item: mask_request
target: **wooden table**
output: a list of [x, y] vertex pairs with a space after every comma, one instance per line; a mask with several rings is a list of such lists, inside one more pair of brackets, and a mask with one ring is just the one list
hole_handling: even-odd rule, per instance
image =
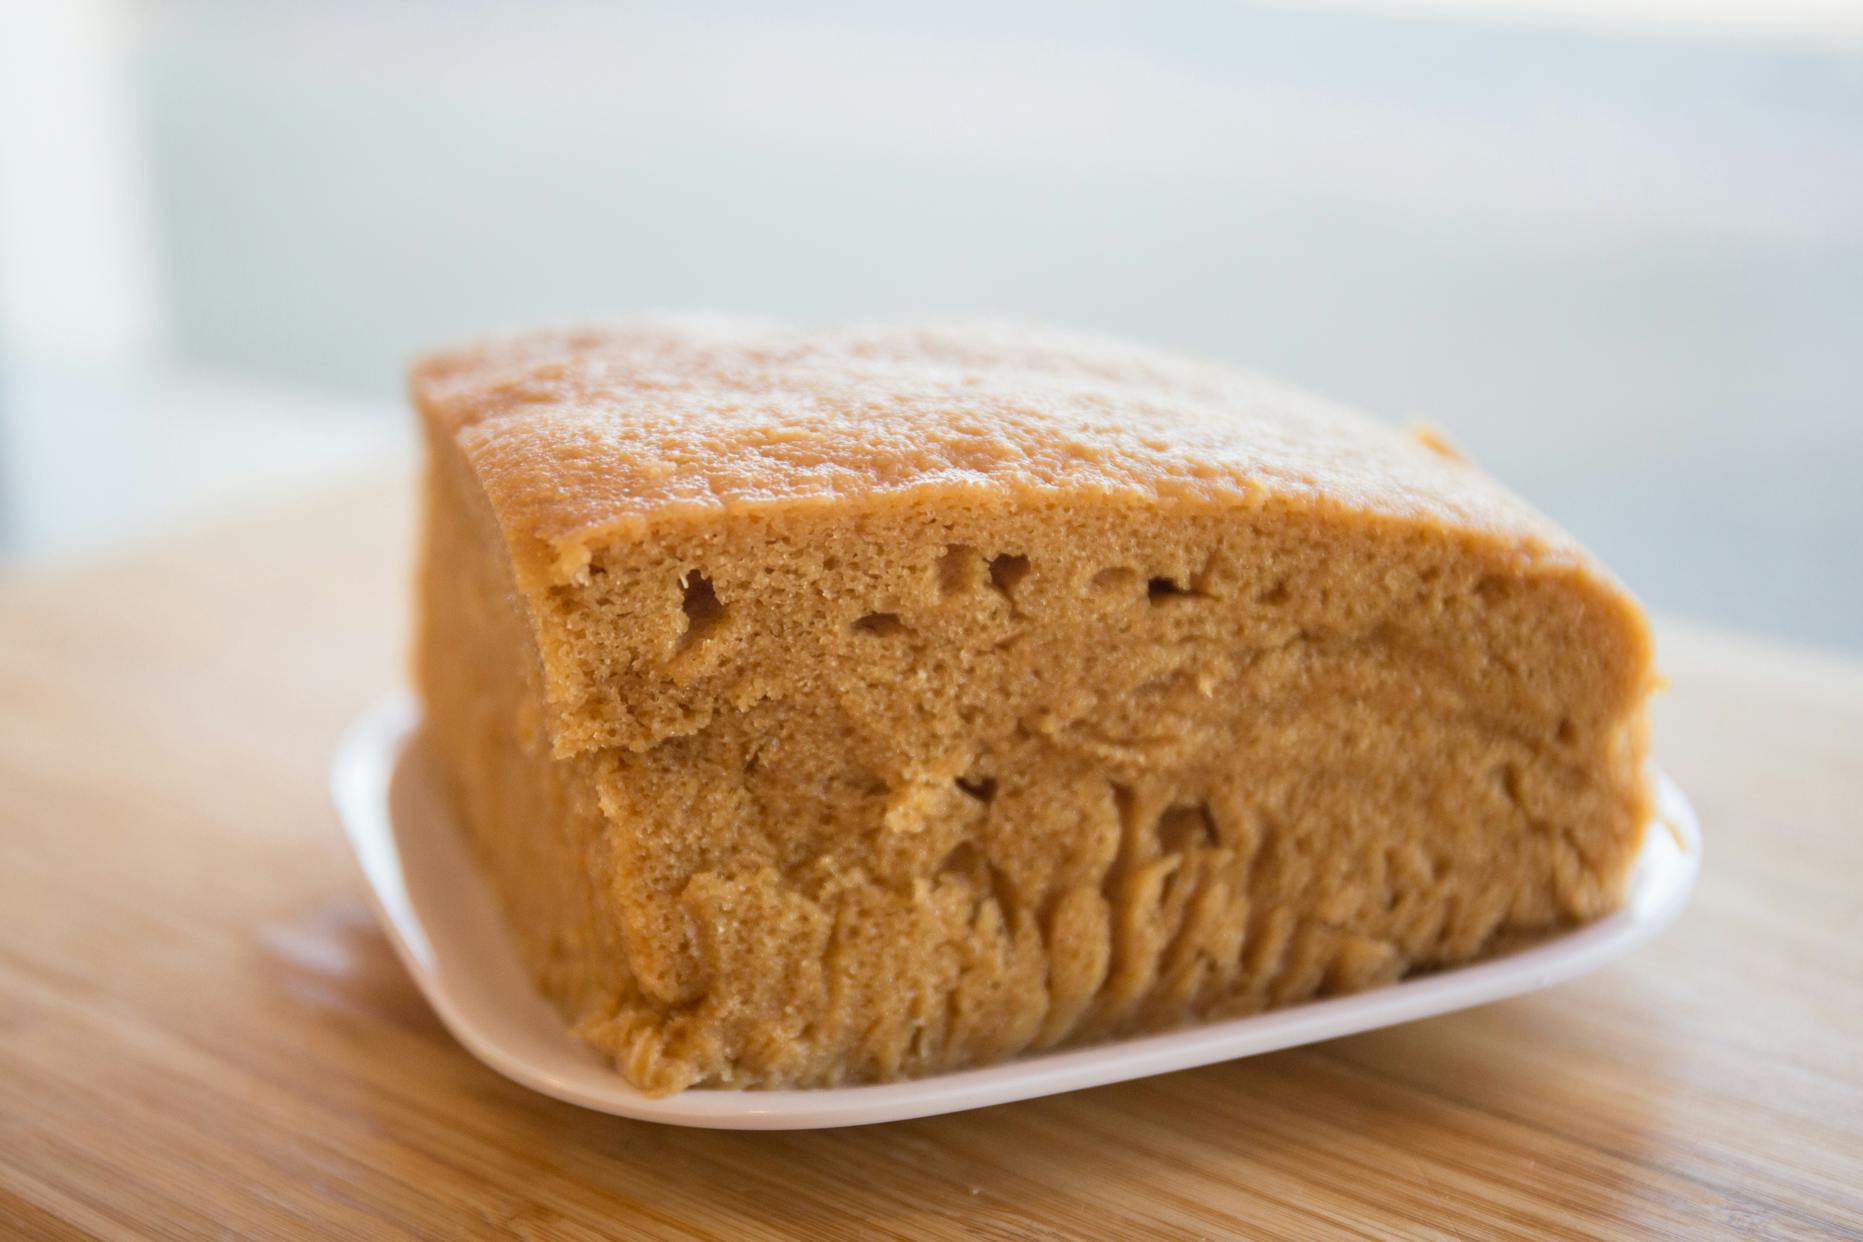
[[1695, 904], [1661, 940], [1628, 960], [1553, 992], [1299, 1050], [975, 1113], [848, 1131], [765, 1135], [667, 1129], [586, 1112], [526, 1091], [478, 1064], [442, 1031], [376, 929], [325, 797], [326, 759], [348, 716], [399, 676], [406, 572], [406, 489], [386, 483], [63, 572], [16, 577], [0, 586], [0, 1236], [565, 1238], [1327, 1236], [1852, 1236], [1863, 1232], [1863, 665], [1670, 627], [1662, 657], [1674, 684], [1658, 711], [1660, 758], [1695, 799], [1709, 839]]

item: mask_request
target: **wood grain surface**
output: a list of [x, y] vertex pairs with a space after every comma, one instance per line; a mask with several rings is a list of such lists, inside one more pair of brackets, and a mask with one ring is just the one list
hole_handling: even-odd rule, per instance
[[604, 1238], [1513, 1237], [1860, 1237], [1863, 1226], [1863, 665], [1674, 627], [1663, 630], [1663, 663], [1674, 684], [1658, 708], [1657, 753], [1695, 801], [1708, 836], [1696, 902], [1656, 944], [1582, 981], [1516, 1001], [1288, 1052], [970, 1114], [843, 1131], [761, 1135], [668, 1129], [585, 1112], [526, 1091], [478, 1064], [442, 1031], [376, 929], [324, 793], [328, 755], [348, 716], [399, 678], [406, 574], [406, 488], [387, 482], [79, 567], [0, 582], [0, 1237]]

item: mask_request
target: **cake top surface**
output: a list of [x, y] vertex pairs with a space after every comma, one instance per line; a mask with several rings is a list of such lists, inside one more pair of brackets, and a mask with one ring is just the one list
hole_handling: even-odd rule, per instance
[[1534, 559], [1582, 556], [1568, 538], [1479, 470], [1425, 438], [1407, 436], [1327, 401], [1244, 371], [1079, 334], [1018, 325], [959, 323], [802, 331], [735, 319], [654, 319], [581, 330], [539, 332], [472, 344], [424, 357], [411, 373], [414, 398], [435, 431], [457, 437], [514, 548], [527, 536], [555, 574], [574, 574], [602, 539], [662, 522], [746, 509], [961, 495], [1029, 500], [1078, 495], [1146, 505], [1327, 507], [1467, 530], [1513, 544]]

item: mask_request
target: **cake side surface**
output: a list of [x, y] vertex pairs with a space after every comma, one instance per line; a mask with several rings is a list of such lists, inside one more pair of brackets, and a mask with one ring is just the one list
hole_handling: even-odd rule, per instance
[[541, 686], [541, 664], [529, 610], [511, 572], [498, 525], [464, 457], [447, 436], [431, 435], [422, 498], [422, 539], [416, 576], [417, 618], [411, 670], [423, 701], [422, 747], [502, 905], [523, 957], [545, 991], [571, 1014], [602, 1009], [637, 997], [614, 898], [609, 830], [586, 762], [553, 759]]
[[[1647, 812], [1642, 705], [1651, 683], [1648, 631], [1634, 602], [1568, 540], [1463, 465], [1441, 457], [1452, 497], [1386, 505], [1375, 489], [1276, 489], [1252, 473], [1215, 488], [1007, 475], [948, 481], [935, 457], [900, 487], [803, 488], [791, 497], [641, 504], [618, 520], [604, 502], [571, 496], [556, 512], [605, 515], [553, 540], [531, 521], [558, 501], [514, 502], [512, 474], [487, 467], [476, 422], [427, 406], [437, 459], [450, 456], [454, 502], [430, 520], [471, 530], [452, 561], [430, 558], [423, 683], [446, 767], [533, 792], [467, 793], [476, 843], [541, 983], [583, 1035], [645, 1089], [867, 1081], [985, 1062], [1027, 1049], [1152, 1029], [1371, 985], [1598, 916], [1616, 903]], [[1066, 370], [1115, 408], [1196, 383], [1219, 393], [1223, 376], [1133, 359], [1031, 358], [1025, 341], [1000, 373]], [[434, 584], [468, 580], [504, 608], [495, 626]], [[510, 670], [493, 692], [452, 666], [461, 655]], [[1379, 430], [1353, 451], [1368, 462], [1394, 451]], [[565, 487], [559, 456], [549, 457], [536, 486]]]

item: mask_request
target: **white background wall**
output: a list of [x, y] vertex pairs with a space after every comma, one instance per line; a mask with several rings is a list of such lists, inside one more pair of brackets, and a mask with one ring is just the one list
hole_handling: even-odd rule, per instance
[[4, 56], [42, 66], [55, 47], [70, 65], [0, 94], [0, 401], [6, 537], [16, 556], [53, 556], [333, 476], [405, 451], [398, 372], [419, 345], [502, 325], [653, 307], [724, 307], [812, 322], [980, 310], [1059, 320], [1263, 366], [1399, 421], [1427, 417], [1596, 548], [1656, 607], [1780, 635], [1863, 650], [1863, 5], [1743, 4], [1619, 9], [1644, 22], [1560, 26], [1542, 10], [1270, 7], [1237, 3], [597, 4], [26, 4], [0, 20]]

